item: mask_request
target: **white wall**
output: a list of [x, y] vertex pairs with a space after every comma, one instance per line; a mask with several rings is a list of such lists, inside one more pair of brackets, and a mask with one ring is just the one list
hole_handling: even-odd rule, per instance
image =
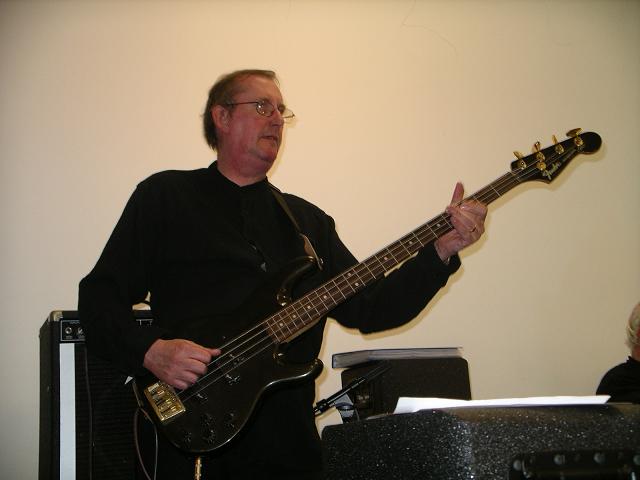
[[[462, 345], [470, 365], [474, 398], [592, 393], [604, 370], [625, 359], [623, 324], [640, 294], [640, 236], [637, 144], [640, 116], [640, 3], [636, 1], [298, 1], [133, 1], [0, 2], [0, 117], [2, 260], [1, 300], [3, 319], [0, 354], [4, 402], [0, 410], [0, 477], [36, 478], [38, 434], [38, 330], [50, 310], [76, 308], [78, 280], [91, 269], [136, 182], [150, 174], [168, 168], [192, 168], [207, 165], [213, 157], [200, 136], [200, 114], [209, 87], [219, 74], [245, 67], [273, 68], [280, 74], [284, 95], [297, 115], [271, 179], [284, 190], [306, 196], [336, 218], [342, 238], [362, 259], [444, 209], [456, 180], [463, 180], [471, 192], [507, 171], [515, 149], [528, 153], [534, 140], [549, 144], [551, 138], [577, 126], [600, 133], [606, 143], [597, 155], [579, 157], [552, 186], [526, 185], [492, 206], [485, 239], [463, 254], [463, 268], [415, 322], [398, 330], [365, 338], [331, 324], [322, 356], [328, 366], [332, 353], [361, 348]], [[327, 368], [318, 387], [320, 397], [339, 389], [339, 372]], [[321, 425], [340, 421], [336, 413], [323, 418]]]

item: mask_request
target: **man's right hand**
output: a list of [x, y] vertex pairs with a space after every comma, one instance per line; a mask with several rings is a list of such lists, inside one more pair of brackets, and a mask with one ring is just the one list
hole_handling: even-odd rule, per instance
[[220, 355], [221, 350], [204, 347], [193, 342], [181, 339], [168, 340], [158, 339], [149, 348], [144, 357], [143, 366], [151, 372], [160, 380], [180, 389], [184, 389], [194, 384], [198, 378], [207, 372], [207, 366], [213, 357]]

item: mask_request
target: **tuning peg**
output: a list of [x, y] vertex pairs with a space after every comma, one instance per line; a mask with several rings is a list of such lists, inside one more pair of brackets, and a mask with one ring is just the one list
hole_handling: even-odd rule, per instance
[[533, 146], [533, 152], [536, 153], [536, 160], [538, 161], [537, 166], [540, 170], [543, 170], [547, 167], [544, 163], [545, 158], [544, 154], [540, 151], [541, 147], [541, 143], [538, 141], [536, 141]]
[[579, 150], [580, 150], [584, 143], [582, 139], [578, 136], [582, 130], [581, 128], [577, 128], [570, 130], [566, 135], [571, 138], [574, 138], [574, 143]]
[[558, 141], [555, 135], [552, 135], [552, 139], [554, 144], [555, 153], [560, 154], [564, 153], [564, 149], [563, 147]]
[[526, 163], [523, 159], [523, 155], [518, 151], [514, 151], [513, 153], [518, 160], [518, 166], [521, 170], [522, 169], [526, 168]]

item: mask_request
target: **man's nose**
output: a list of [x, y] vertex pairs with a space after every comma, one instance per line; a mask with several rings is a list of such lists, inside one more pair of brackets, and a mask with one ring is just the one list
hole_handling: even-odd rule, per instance
[[270, 117], [271, 121], [272, 124], [282, 126], [284, 123], [284, 119], [281, 112], [277, 109], [275, 109]]

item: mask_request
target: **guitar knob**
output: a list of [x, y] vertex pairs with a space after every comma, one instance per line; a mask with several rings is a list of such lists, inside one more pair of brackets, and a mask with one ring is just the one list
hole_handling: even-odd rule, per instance
[[229, 428], [234, 429], [235, 429], [235, 425], [236, 415], [234, 412], [229, 412], [226, 417], [226, 424]]
[[202, 405], [208, 401], [208, 397], [205, 393], [201, 392], [198, 392], [194, 397], [197, 402]]
[[184, 429], [182, 430], [181, 431], [181, 439], [183, 444], [187, 446], [191, 445], [192, 440], [192, 436], [190, 432]]
[[203, 431], [202, 438], [206, 444], [213, 444], [215, 440], [215, 432], [213, 428], [206, 428]]
[[210, 428], [213, 424], [213, 418], [211, 414], [207, 413], [203, 414], [202, 414], [200, 418], [202, 423], [205, 427]]

